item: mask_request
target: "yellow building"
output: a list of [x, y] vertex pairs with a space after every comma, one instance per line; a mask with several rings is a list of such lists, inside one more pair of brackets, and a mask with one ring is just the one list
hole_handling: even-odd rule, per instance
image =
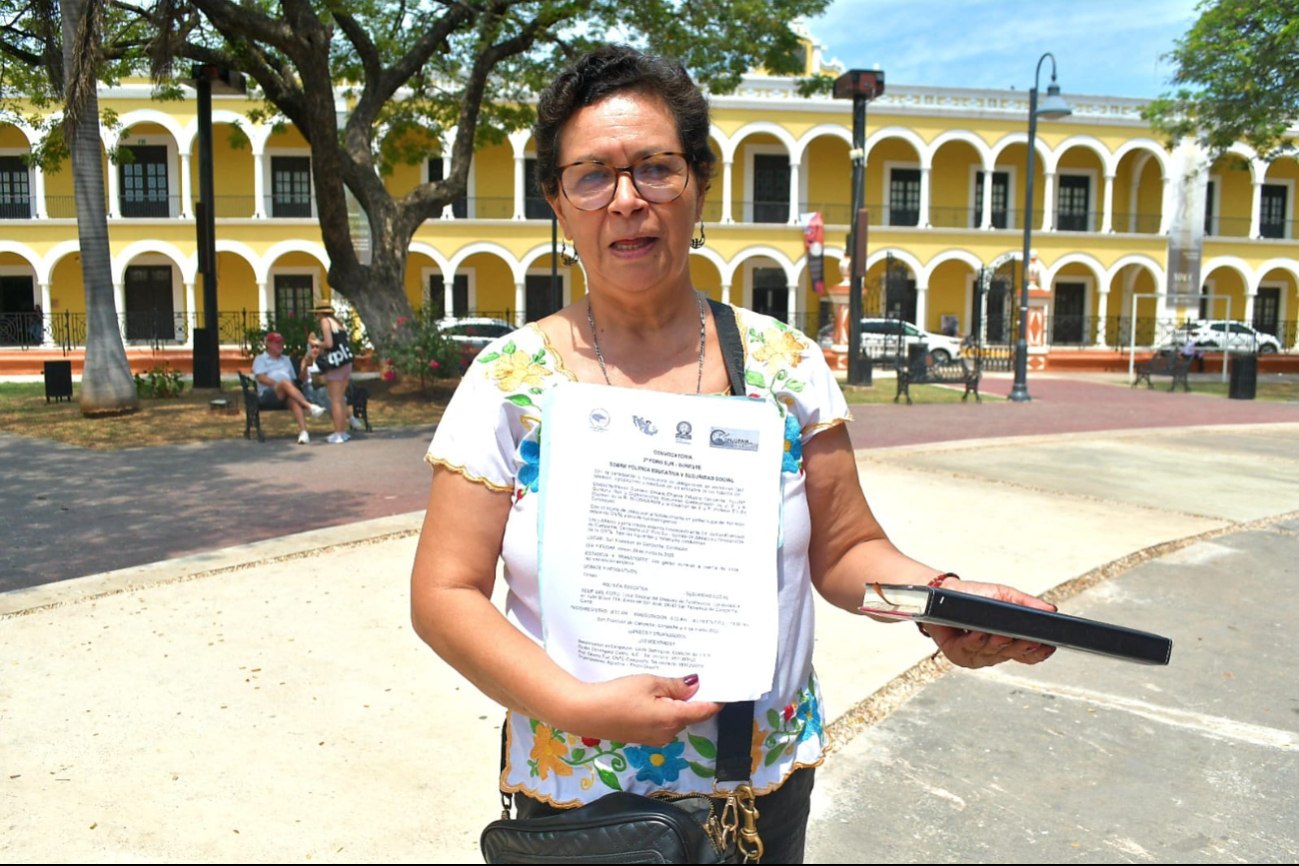
[[[1242, 144], [1209, 169], [1201, 277], [1211, 301], [1167, 297], [1168, 237], [1175, 183], [1174, 156], [1139, 117], [1142, 100], [1068, 95], [1072, 117], [1038, 124], [1032, 239], [1044, 269], [1050, 352], [1127, 345], [1136, 312], [1138, 343], [1157, 343], [1159, 331], [1139, 322], [1199, 317], [1242, 319], [1280, 337], [1282, 348], [1294, 349], [1299, 308], [1299, 256], [1295, 239], [1296, 157], [1264, 161]], [[1026, 93], [893, 84], [868, 110], [865, 201], [871, 213], [867, 284], [890, 286], [882, 303], [928, 330], [971, 328], [979, 269], [1022, 248], [1027, 140]], [[752, 74], [734, 95], [713, 97], [712, 143], [720, 162], [706, 206], [708, 244], [694, 253], [692, 277], [710, 296], [769, 312], [814, 332], [828, 317], [828, 304], [809, 287], [799, 213], [819, 210], [826, 224], [826, 279], [837, 282], [850, 208], [850, 104], [828, 98], [800, 99], [788, 79]], [[117, 112], [122, 126], [103, 133], [105, 149], [126, 144], [135, 156], [131, 165], [104, 164], [115, 289], [127, 344], [187, 346], [200, 306], [193, 210], [198, 186], [196, 101], [153, 103], [146, 81], [100, 89], [101, 107]], [[235, 345], [263, 315], [302, 312], [316, 299], [333, 295], [326, 276], [328, 261], [314, 216], [310, 150], [298, 131], [248, 123], [245, 97], [214, 96], [216, 224], [221, 342]], [[476, 153], [466, 198], [420, 228], [410, 246], [405, 290], [414, 306], [430, 304], [449, 314], [498, 316], [522, 322], [547, 314], [551, 260], [549, 210], [530, 182], [532, 146], [527, 130]], [[43, 175], [20, 161], [33, 142], [29, 129], [0, 125], [0, 344], [81, 342], [84, 304], [70, 169]], [[420, 166], [399, 166], [385, 181], [397, 195], [450, 169], [435, 158]], [[990, 340], [999, 340], [1011, 318], [1000, 282], [986, 318]], [[560, 266], [565, 304], [584, 292], [582, 270]], [[230, 146], [236, 122], [247, 136], [244, 147]], [[36, 304], [44, 312], [43, 328], [32, 329]], [[834, 71], [810, 50], [812, 68]]]

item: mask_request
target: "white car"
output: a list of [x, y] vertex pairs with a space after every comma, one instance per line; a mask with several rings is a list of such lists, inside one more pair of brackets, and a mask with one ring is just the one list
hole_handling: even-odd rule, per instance
[[1174, 341], [1180, 346], [1191, 342], [1198, 348], [1211, 351], [1226, 348], [1233, 353], [1258, 353], [1263, 354], [1280, 352], [1280, 343], [1276, 336], [1258, 330], [1241, 322], [1218, 320], [1198, 320], [1184, 324], [1178, 330]]
[[[930, 356], [935, 363], [944, 363], [962, 355], [961, 339], [923, 330], [911, 323], [895, 319], [873, 318], [862, 318], [861, 323], [861, 346], [873, 357], [909, 356], [909, 346], [919, 343], [927, 344]], [[832, 346], [833, 325], [827, 325], [818, 332], [818, 342], [824, 349]], [[903, 350], [898, 351], [899, 339], [897, 332], [901, 325]]]
[[515, 326], [503, 319], [481, 317], [447, 318], [438, 321], [436, 327], [459, 347], [462, 371], [466, 368], [486, 345], [497, 338], [516, 330]]

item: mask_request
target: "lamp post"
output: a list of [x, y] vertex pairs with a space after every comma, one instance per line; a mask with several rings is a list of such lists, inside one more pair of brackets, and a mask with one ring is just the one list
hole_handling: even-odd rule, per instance
[[[1043, 54], [1037, 65], [1034, 86], [1030, 92], [1026, 189], [1024, 215], [1024, 231], [1019, 325], [1016, 349], [1015, 375], [1013, 387], [1008, 399], [1018, 402], [1030, 401], [1026, 383], [1028, 347], [1026, 337], [1028, 310], [1029, 265], [1032, 227], [1032, 209], [1034, 184], [1036, 122], [1039, 116], [1045, 120], [1055, 120], [1072, 114], [1071, 109], [1060, 95], [1060, 89], [1056, 80], [1056, 68], [1054, 56], [1048, 52]], [[1040, 110], [1037, 103], [1038, 89], [1042, 64], [1049, 56], [1052, 64], [1051, 80], [1046, 97]], [[1044, 202], [1044, 207], [1050, 207], [1050, 202]]]
[[833, 93], [835, 98], [851, 98], [853, 102], [853, 145], [850, 155], [852, 162], [851, 242], [847, 251], [851, 258], [851, 270], [849, 299], [848, 384], [866, 384], [866, 373], [861, 360], [861, 295], [865, 266], [867, 220], [864, 212], [865, 128], [867, 103], [884, 93], [885, 83], [884, 71], [877, 70], [850, 70], [835, 80]]

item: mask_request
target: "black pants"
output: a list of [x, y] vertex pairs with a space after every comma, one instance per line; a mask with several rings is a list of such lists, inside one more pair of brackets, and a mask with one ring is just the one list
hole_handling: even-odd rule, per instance
[[[793, 864], [803, 864], [807, 824], [810, 811], [810, 797], [814, 783], [814, 767], [796, 770], [775, 792], [757, 798], [756, 803], [759, 814], [756, 825], [765, 850], [761, 862]], [[525, 819], [545, 817], [564, 811], [517, 793], [514, 800], [518, 818]], [[714, 800], [719, 815], [724, 804], [724, 800]]]

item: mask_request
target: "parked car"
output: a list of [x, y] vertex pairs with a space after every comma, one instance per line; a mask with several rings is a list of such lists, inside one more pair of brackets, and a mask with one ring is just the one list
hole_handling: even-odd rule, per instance
[[[862, 318], [861, 323], [861, 346], [872, 357], [907, 356], [911, 345], [922, 342], [928, 345], [929, 355], [935, 363], [944, 363], [962, 355], [961, 339], [920, 329], [911, 323], [894, 319], [874, 318]], [[832, 346], [833, 325], [827, 325], [818, 331], [818, 342], [824, 349]], [[904, 348], [899, 352], [898, 325], [902, 328], [902, 344]]]
[[1242, 322], [1219, 320], [1197, 320], [1186, 323], [1177, 330], [1173, 343], [1178, 347], [1191, 343], [1200, 349], [1213, 351], [1225, 348], [1234, 353], [1274, 353], [1280, 351], [1280, 343], [1276, 336], [1258, 330]]
[[461, 354], [461, 367], [463, 372], [488, 343], [515, 330], [515, 326], [503, 319], [480, 317], [468, 317], [466, 318], [445, 318], [437, 322], [438, 330], [459, 346]]

